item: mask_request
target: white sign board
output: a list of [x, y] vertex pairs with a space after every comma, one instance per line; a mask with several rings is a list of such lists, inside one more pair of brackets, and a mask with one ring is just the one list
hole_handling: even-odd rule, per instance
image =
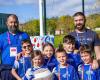
[[52, 35], [47, 35], [45, 36], [32, 36], [30, 37], [33, 47], [34, 50], [42, 50], [42, 46], [47, 42], [52, 43], [50, 44], [54, 44], [54, 36]]

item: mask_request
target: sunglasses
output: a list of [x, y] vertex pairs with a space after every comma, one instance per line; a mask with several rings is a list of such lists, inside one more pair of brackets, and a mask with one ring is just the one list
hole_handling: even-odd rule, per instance
[[31, 45], [26, 45], [28, 46], [26, 46], [21, 47], [25, 49], [31, 47]]

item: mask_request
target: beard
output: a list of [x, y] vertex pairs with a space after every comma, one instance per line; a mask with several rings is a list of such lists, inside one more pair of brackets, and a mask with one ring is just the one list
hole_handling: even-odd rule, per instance
[[85, 23], [84, 25], [80, 24], [76, 24], [78, 25], [75, 25], [75, 29], [79, 30], [80, 31], [84, 30], [85, 26]]
[[8, 27], [9, 32], [14, 33], [15, 33], [19, 30], [18, 27], [19, 26], [15, 26], [11, 27]]

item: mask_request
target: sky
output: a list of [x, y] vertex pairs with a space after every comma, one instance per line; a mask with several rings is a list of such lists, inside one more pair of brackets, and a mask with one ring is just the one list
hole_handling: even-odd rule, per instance
[[[39, 19], [39, 0], [0, 0], [0, 13], [15, 14], [18, 16], [19, 20], [20, 23], [24, 23], [30, 20], [35, 19]], [[55, 17], [65, 15], [73, 15], [75, 12], [82, 11], [82, 5], [81, 7], [82, 1], [83, 0], [46, 0], [46, 14], [48, 18], [53, 17]], [[85, 14], [90, 14], [98, 12], [100, 13], [100, 0], [84, 0], [85, 2]], [[97, 4], [96, 1], [99, 1]]]

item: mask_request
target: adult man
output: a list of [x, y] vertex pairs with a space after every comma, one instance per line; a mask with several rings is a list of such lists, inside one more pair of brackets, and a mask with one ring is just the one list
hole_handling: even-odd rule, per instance
[[71, 32], [70, 34], [76, 38], [76, 46], [78, 49], [80, 45], [83, 44], [88, 44], [91, 48], [91, 49], [95, 51], [97, 60], [100, 60], [100, 39], [99, 39], [97, 34], [95, 34], [97, 33], [93, 31], [89, 29], [88, 29], [85, 27], [86, 19], [85, 15], [81, 12], [78, 12], [74, 14], [74, 21], [75, 27], [75, 31]]
[[0, 35], [0, 46], [1, 56], [2, 54], [1, 59], [2, 57], [1, 62], [0, 68], [1, 72], [0, 70], [1, 74], [1, 80], [13, 80], [12, 75], [11, 77], [10, 71], [14, 62], [15, 58], [15, 57], [17, 54], [17, 53], [21, 52], [21, 41], [25, 39], [29, 39], [29, 37], [27, 33], [19, 31], [19, 24], [18, 17], [16, 15], [12, 14], [9, 16], [8, 17], [6, 23], [8, 30], [8, 31]]

